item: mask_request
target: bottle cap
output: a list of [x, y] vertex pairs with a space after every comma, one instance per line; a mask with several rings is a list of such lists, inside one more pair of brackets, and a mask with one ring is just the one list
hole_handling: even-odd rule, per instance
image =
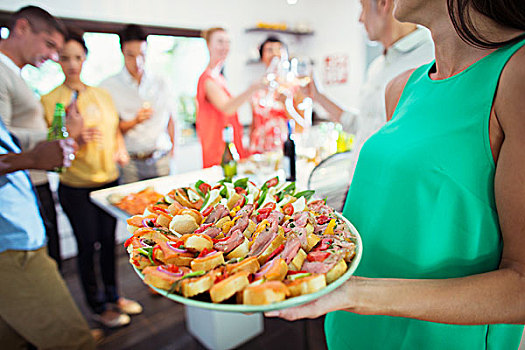
[[295, 121], [291, 119], [289, 119], [287, 125], [288, 129], [288, 133], [290, 136], [293, 132], [295, 128]]

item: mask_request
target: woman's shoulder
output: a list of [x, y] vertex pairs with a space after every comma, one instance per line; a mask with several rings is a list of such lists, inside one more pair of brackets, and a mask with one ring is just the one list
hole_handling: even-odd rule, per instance
[[495, 99], [494, 104], [495, 111], [498, 118], [504, 129], [506, 123], [512, 125], [516, 122], [525, 126], [523, 115], [525, 108], [525, 101], [522, 96], [525, 89], [525, 44], [513, 54], [507, 62], [501, 74]]
[[413, 68], [402, 73], [391, 80], [387, 85], [385, 91], [385, 100], [387, 116], [387, 120], [390, 120], [401, 97], [403, 91], [412, 73], [417, 69]]
[[113, 100], [111, 95], [109, 92], [109, 91], [102, 87], [91, 86], [87, 86], [87, 91], [89, 91], [89, 93], [97, 97], [111, 102], [111, 104]]
[[46, 94], [42, 95], [41, 98], [42, 103], [50, 103], [59, 99], [59, 96], [63, 93], [65, 89], [68, 89], [62, 84], [61, 84]]

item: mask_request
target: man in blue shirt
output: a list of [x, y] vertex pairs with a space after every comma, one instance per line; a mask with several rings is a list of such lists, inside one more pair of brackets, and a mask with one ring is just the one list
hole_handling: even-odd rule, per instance
[[75, 143], [71, 139], [38, 143], [32, 150], [22, 152], [15, 139], [9, 132], [0, 118], [0, 281], [0, 347], [10, 349], [27, 347], [29, 342], [38, 348], [95, 349], [95, 343], [87, 324], [73, 300], [58, 270], [55, 262], [47, 255], [44, 224], [39, 212], [37, 199], [26, 169], [50, 170], [62, 166], [68, 167], [74, 158]]

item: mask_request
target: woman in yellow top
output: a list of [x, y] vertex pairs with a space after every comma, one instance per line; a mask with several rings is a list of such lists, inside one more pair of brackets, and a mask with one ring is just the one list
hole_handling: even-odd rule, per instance
[[[83, 129], [79, 135], [72, 135], [80, 147], [70, 168], [60, 175], [59, 196], [60, 202], [71, 223], [78, 247], [78, 267], [85, 296], [88, 304], [94, 313], [94, 318], [107, 327], [116, 327], [128, 324], [130, 320], [129, 314], [141, 313], [142, 307], [138, 303], [118, 296], [115, 269], [115, 234], [116, 220], [92, 203], [89, 198], [89, 192], [117, 185], [118, 175], [117, 162], [124, 164], [129, 160], [118, 126], [119, 118], [109, 93], [101, 89], [85, 85], [80, 78], [82, 66], [86, 58], [87, 48], [80, 32], [71, 31], [59, 56], [59, 62], [65, 75], [65, 82], [41, 98], [49, 126], [52, 121], [56, 103], [75, 106], [83, 120]], [[95, 250], [94, 246], [97, 241], [100, 245], [100, 267], [103, 289], [99, 288], [94, 263]]]

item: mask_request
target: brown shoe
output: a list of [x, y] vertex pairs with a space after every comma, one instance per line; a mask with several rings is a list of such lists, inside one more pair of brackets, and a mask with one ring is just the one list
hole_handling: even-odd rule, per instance
[[143, 309], [141, 305], [137, 302], [133, 300], [122, 297], [120, 297], [115, 304], [118, 309], [123, 313], [130, 315], [136, 315], [142, 313]]
[[104, 326], [108, 328], [116, 328], [128, 325], [130, 322], [130, 317], [126, 314], [118, 312], [111, 310], [106, 310], [101, 314], [97, 314], [93, 315], [93, 319], [98, 322]]

